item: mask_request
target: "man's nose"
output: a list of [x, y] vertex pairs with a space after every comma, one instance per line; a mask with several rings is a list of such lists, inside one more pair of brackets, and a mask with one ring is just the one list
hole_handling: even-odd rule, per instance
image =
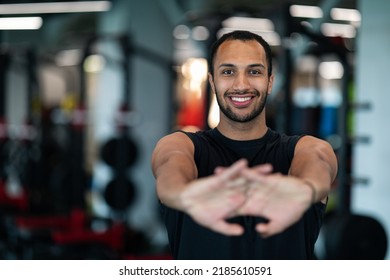
[[233, 86], [233, 90], [237, 91], [241, 91], [250, 89], [250, 84], [248, 79], [245, 74], [246, 73], [241, 73], [237, 75], [236, 76], [234, 80]]

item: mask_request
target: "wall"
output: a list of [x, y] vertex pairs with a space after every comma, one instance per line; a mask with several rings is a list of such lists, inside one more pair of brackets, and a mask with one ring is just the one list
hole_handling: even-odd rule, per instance
[[[370, 144], [356, 144], [353, 153], [353, 172], [355, 176], [369, 179], [368, 185], [355, 185], [352, 191], [352, 208], [354, 212], [368, 215], [377, 218], [385, 227], [390, 241], [390, 184], [390, 148], [387, 137], [389, 124], [390, 113], [388, 104], [390, 104], [388, 58], [390, 51], [390, 38], [389, 34], [390, 24], [390, 2], [386, 0], [373, 0], [369, 1], [359, 0], [359, 6], [362, 16], [362, 26], [359, 33], [358, 42], [356, 82], [357, 92], [356, 98], [358, 102], [370, 102], [372, 109], [367, 111], [357, 111], [355, 121], [355, 131], [357, 135], [365, 135], [370, 137]], [[390, 250], [387, 250], [387, 259], [390, 259]]]

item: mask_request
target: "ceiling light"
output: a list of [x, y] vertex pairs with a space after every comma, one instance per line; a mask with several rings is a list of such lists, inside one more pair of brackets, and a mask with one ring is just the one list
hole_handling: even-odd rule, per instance
[[270, 31], [274, 31], [274, 25], [272, 21], [268, 19], [262, 18], [239, 17], [230, 17], [222, 22], [223, 27], [228, 28], [232, 28], [238, 30], [238, 29], [245, 30], [253, 30]]
[[190, 36], [190, 28], [185, 25], [179, 25], [175, 27], [173, 31], [173, 35], [176, 39], [180, 40], [184, 40], [189, 38]]
[[343, 24], [327, 23], [323, 23], [321, 26], [321, 32], [326, 36], [331, 37], [335, 37], [352, 38], [356, 37], [356, 28], [353, 26], [349, 24]]
[[102, 12], [110, 10], [111, 6], [111, 1], [78, 1], [76, 2], [60, 2], [38, 3], [12, 4], [0, 4], [0, 14], [33, 14], [56, 13], [65, 13], [88, 12]]
[[323, 16], [323, 12], [321, 8], [317, 6], [297, 5], [291, 5], [289, 11], [290, 11], [290, 15], [294, 17], [311, 18], [322, 18]]
[[334, 8], [333, 8], [331, 10], [331, 15], [332, 19], [337, 20], [347, 21], [356, 22], [360, 22], [361, 20], [361, 15], [359, 11], [355, 9]]
[[34, 30], [39, 29], [42, 25], [42, 18], [40, 17], [9, 17], [5, 18], [0, 18], [0, 30]]
[[319, 65], [319, 74], [322, 78], [327, 79], [340, 79], [343, 77], [344, 73], [344, 68], [342, 64], [338, 61], [328, 61], [324, 62], [321, 62]]
[[228, 32], [231, 32], [235, 30], [244, 30], [252, 32], [257, 34], [261, 36], [272, 46], [277, 46], [281, 44], [280, 36], [273, 30], [275, 30], [273, 22], [271, 20], [264, 18], [237, 17], [230, 17], [222, 22], [223, 28], [219, 30], [217, 36], [219, 37]]
[[[266, 31], [251, 29], [241, 29], [239, 30], [244, 30], [249, 31], [256, 34], [260, 36], [271, 46], [277, 46], [281, 45], [281, 41], [280, 37], [278, 33], [273, 31]], [[231, 32], [239, 29], [232, 28], [223, 28], [219, 30], [217, 36], [220, 37], [226, 33]]]
[[195, 26], [192, 30], [192, 37], [194, 40], [203, 41], [208, 39], [209, 37], [209, 32], [207, 28], [203, 26]]

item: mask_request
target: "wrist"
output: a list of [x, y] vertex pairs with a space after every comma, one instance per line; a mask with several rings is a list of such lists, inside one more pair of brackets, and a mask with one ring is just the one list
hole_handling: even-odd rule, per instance
[[314, 184], [309, 181], [305, 179], [303, 179], [304, 184], [311, 190], [311, 204], [313, 204], [317, 202], [317, 194], [316, 189], [314, 185]]

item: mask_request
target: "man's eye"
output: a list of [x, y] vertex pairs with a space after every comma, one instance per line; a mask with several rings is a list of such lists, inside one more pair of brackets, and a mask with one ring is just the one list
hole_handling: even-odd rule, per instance
[[249, 69], [249, 73], [252, 75], [257, 75], [261, 74], [261, 71], [255, 69], [251, 69], [250, 71]]
[[225, 70], [224, 71], [223, 69], [222, 74], [227, 75], [229, 75], [233, 74], [233, 70], [227, 69]]

